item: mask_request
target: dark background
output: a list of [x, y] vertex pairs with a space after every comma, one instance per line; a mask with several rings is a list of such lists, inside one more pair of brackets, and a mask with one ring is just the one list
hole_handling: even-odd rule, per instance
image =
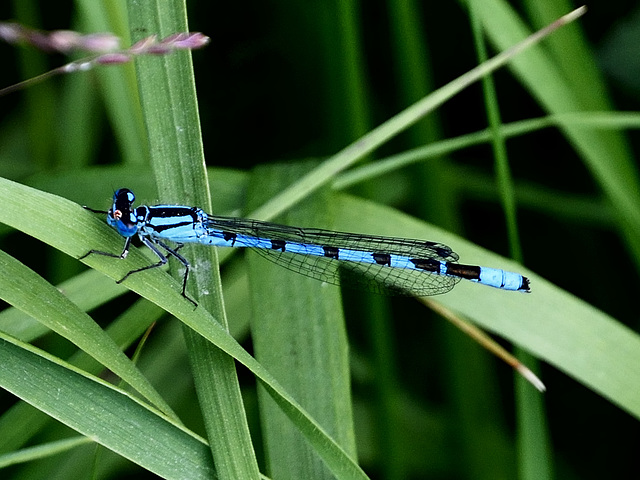
[[[242, 2], [189, 2], [190, 28], [210, 35], [212, 44], [193, 55], [206, 157], [208, 164], [244, 170], [260, 164], [329, 156], [408, 105], [400, 95], [388, 20], [390, 4], [381, 0], [354, 2], [364, 71], [363, 96], [369, 109], [364, 125], [353, 125], [344, 106], [349, 104], [340, 86], [348, 73], [339, 62], [340, 35], [335, 2], [253, 0]], [[519, 225], [526, 266], [634, 329], [638, 328], [637, 297], [640, 280], [612, 221], [567, 220], [526, 201], [519, 208]], [[640, 445], [638, 420], [550, 367], [542, 370], [549, 392], [545, 395], [556, 473], [559, 478], [636, 478], [640, 473], [637, 456]], [[640, 62], [638, 52], [640, 17], [637, 1], [593, 1], [579, 23], [602, 70], [615, 110], [637, 110], [640, 91]], [[553, 128], [508, 141], [512, 172], [518, 185], [534, 186], [594, 200], [601, 198], [598, 186], [562, 135]], [[478, 64], [467, 14], [460, 2], [417, 2], [430, 70], [424, 74], [435, 89]], [[443, 380], [448, 366], [432, 364], [444, 327], [409, 320], [395, 322], [392, 333], [399, 350], [398, 365], [400, 380], [409, 393], [445, 411], [449, 419], [455, 416]], [[407, 189], [387, 193], [393, 205], [432, 222], [461, 229], [467, 238], [502, 254], [509, 254], [500, 204], [468, 188], [457, 201], [459, 218], [452, 220], [416, 199], [421, 187], [413, 182], [416, 171], [410, 168], [398, 173]], [[431, 130], [432, 139], [453, 137], [485, 128], [487, 123], [481, 88], [477, 84], [444, 105], [433, 119], [414, 128]], [[506, 69], [494, 75], [504, 123], [545, 114]], [[46, 29], [72, 28], [75, 8], [71, 2], [35, 2], [31, 26]], [[452, 154], [446, 161], [457, 167], [468, 167], [474, 175], [494, 175], [491, 148], [477, 147]], [[498, 373], [503, 412], [497, 413], [513, 435], [514, 419], [511, 371], [499, 364]], [[21, 80], [12, 46], [1, 44], [0, 49], [0, 87]], [[447, 469], [415, 469], [408, 478], [475, 478], [461, 467], [445, 462]], [[118, 163], [118, 153], [106, 123], [94, 160], [96, 164]], [[375, 153], [380, 158], [418, 145], [415, 135], [408, 131]], [[0, 116], [6, 129], [23, 98], [17, 94], [1, 98]], [[365, 325], [355, 320], [348, 324], [355, 351], [367, 351]], [[11, 170], [10, 178], [25, 182], [40, 169], [36, 163]], [[393, 301], [394, 318], [419, 318], [407, 302]], [[355, 191], [359, 194], [385, 191], [384, 178]], [[374, 478], [382, 478], [380, 459], [362, 464]], [[10, 239], [2, 246], [25, 257], [25, 246]], [[354, 381], [355, 398], [367, 398], [367, 384]], [[7, 2], [0, 6], [0, 18], [11, 19], [17, 15]], [[51, 68], [65, 62], [64, 58], [56, 54], [45, 59]], [[630, 130], [627, 137], [634, 152], [638, 147], [638, 136]], [[614, 260], [614, 270], [601, 267]]]

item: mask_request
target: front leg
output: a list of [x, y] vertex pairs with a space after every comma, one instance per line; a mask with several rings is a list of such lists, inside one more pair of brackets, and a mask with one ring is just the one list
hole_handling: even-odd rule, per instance
[[108, 252], [93, 249], [89, 251], [77, 259], [81, 260], [93, 254], [110, 257], [112, 258], [125, 259], [128, 255], [132, 239], [132, 237], [127, 237], [125, 241], [124, 247], [122, 253], [119, 255]]
[[[197, 303], [186, 294], [186, 287], [190, 266], [189, 262], [181, 255], [176, 252], [184, 245], [179, 243], [176, 249], [172, 249], [161, 242], [151, 240], [147, 237], [139, 236], [142, 243], [146, 246], [158, 257], [159, 262], [129, 271], [126, 275], [116, 282], [119, 284], [125, 281], [132, 274], [155, 268], [161, 267], [167, 263], [167, 256], [155, 245], [158, 244], [165, 249], [167, 253], [174, 256], [182, 263], [185, 268], [185, 273], [182, 284], [182, 296], [197, 307]], [[91, 250], [79, 258], [81, 260], [93, 254], [105, 256], [113, 258], [124, 259], [128, 256], [131, 243], [133, 237], [127, 237], [125, 243], [122, 253], [119, 255], [108, 252], [97, 250]]]
[[154, 252], [155, 255], [159, 258], [158, 262], [150, 265], [129, 271], [124, 277], [117, 282], [118, 284], [121, 283], [128, 278], [132, 274], [155, 268], [161, 267], [167, 263], [167, 257], [155, 246], [154, 242], [145, 237], [139, 236], [140, 240], [150, 249]]
[[83, 205], [82, 208], [89, 211], [93, 213], [105, 214], [108, 215], [109, 213], [109, 211], [100, 210], [94, 209], [90, 207], [86, 206]]

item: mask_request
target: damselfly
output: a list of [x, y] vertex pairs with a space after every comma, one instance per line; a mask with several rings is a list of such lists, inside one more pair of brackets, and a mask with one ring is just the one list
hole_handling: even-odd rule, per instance
[[[458, 264], [458, 255], [445, 245], [428, 241], [340, 232], [309, 228], [300, 228], [247, 219], [209, 215], [197, 207], [162, 205], [132, 207], [136, 197], [130, 189], [122, 188], [114, 193], [112, 207], [107, 211], [88, 209], [96, 213], [106, 214], [108, 224], [116, 229], [126, 240], [121, 255], [92, 249], [81, 258], [96, 254], [123, 259], [127, 257], [133, 237], [137, 236], [158, 258], [158, 262], [128, 272], [118, 283], [127, 279], [131, 274], [166, 265], [168, 256], [173, 256], [185, 266], [181, 294], [195, 304], [186, 294], [186, 286], [191, 264], [178, 251], [186, 242], [225, 247], [250, 247], [268, 259], [298, 273], [332, 284], [340, 284], [341, 270], [349, 275], [349, 282], [378, 293], [417, 296], [435, 295], [449, 292], [462, 278], [504, 290], [530, 292], [529, 280], [520, 274], [493, 268]], [[170, 247], [165, 241], [173, 242], [177, 247]]]

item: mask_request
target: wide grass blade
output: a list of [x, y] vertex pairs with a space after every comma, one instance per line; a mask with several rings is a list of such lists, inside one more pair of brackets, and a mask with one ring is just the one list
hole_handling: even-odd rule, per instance
[[[211, 204], [201, 136], [192, 61], [189, 52], [180, 52], [158, 58], [145, 58], [136, 63], [142, 109], [149, 139], [151, 162], [159, 192], [165, 202], [174, 202], [186, 205], [197, 205], [211, 212]], [[190, 329], [185, 327], [185, 337], [190, 355], [200, 407], [204, 418], [210, 445], [220, 478], [259, 478], [259, 471], [250, 435], [234, 362], [232, 358]], [[185, 1], [153, 0], [128, 4], [131, 36], [136, 41], [152, 32], [163, 37], [178, 32], [188, 32]], [[206, 308], [223, 328], [228, 328], [223, 302], [216, 249], [197, 249], [190, 246], [183, 250], [192, 263], [198, 266], [191, 275], [190, 288], [202, 308]], [[183, 271], [179, 269], [174, 275], [182, 277]]]
[[1, 298], [33, 317], [72, 342], [117, 374], [148, 399], [168, 414], [172, 414], [171, 409], [145, 378], [135, 367], [112, 340], [91, 318], [81, 311], [55, 288], [29, 269], [5, 253], [0, 251], [0, 266]]
[[[254, 313], [250, 323], [256, 359], [262, 363], [315, 419], [350, 455], [355, 456], [355, 443], [348, 357], [348, 346], [340, 290], [288, 271], [252, 253], [249, 257], [250, 296]], [[269, 475], [275, 478], [334, 478], [318, 456], [265, 390], [259, 389], [260, 415]], [[254, 205], [278, 191], [309, 170], [311, 163], [293, 164], [255, 169], [250, 190], [250, 200]], [[330, 217], [328, 196], [316, 195], [313, 199], [290, 212], [282, 220], [294, 225], [309, 222], [313, 224], [326, 224]], [[295, 465], [290, 462], [290, 458], [297, 458]]]
[[[165, 478], [196, 478], [209, 479], [214, 477], [213, 467], [206, 443], [202, 439], [128, 395], [97, 379], [88, 377], [69, 365], [27, 344], [22, 343], [0, 334], [0, 383], [2, 387], [93, 440]], [[52, 402], [52, 392], [58, 400]]]
[[[299, 428], [334, 473], [346, 478], [366, 478], [358, 466], [297, 403], [278, 383], [269, 372], [244, 350], [220, 325], [218, 321], [202, 308], [194, 309], [192, 304], [181, 296], [179, 283], [158, 269], [134, 275], [125, 282], [127, 286], [171, 313], [216, 346], [249, 368], [258, 378], [287, 415]], [[102, 249], [116, 251], [121, 250], [122, 242], [120, 236], [90, 213], [65, 199], [40, 192], [0, 178], [0, 194], [15, 201], [5, 203], [5, 208], [0, 211], [0, 221], [26, 232], [75, 257], [82, 255], [98, 242]], [[148, 260], [140, 251], [134, 250], [124, 262], [113, 258], [91, 257], [84, 261], [116, 280], [121, 278], [129, 269], [148, 264]], [[46, 225], [33, 219], [43, 216], [51, 219]], [[27, 204], [33, 205], [33, 210], [26, 208]]]
[[433, 298], [453, 311], [486, 329], [508, 339], [537, 357], [573, 377], [634, 416], [640, 419], [640, 368], [640, 336], [601, 311], [557, 287], [518, 264], [504, 259], [443, 230], [418, 221], [389, 208], [345, 196], [336, 206], [337, 229], [348, 227], [367, 232], [375, 229], [376, 233], [389, 234], [399, 231], [411, 238], [436, 238], [455, 249], [463, 261], [520, 272], [530, 278], [532, 294], [520, 294], [485, 288], [466, 282], [460, 284], [449, 294]]

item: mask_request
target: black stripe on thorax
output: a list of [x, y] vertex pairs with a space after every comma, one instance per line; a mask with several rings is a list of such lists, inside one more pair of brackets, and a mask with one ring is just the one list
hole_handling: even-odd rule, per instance
[[198, 220], [198, 213], [199, 209], [195, 207], [169, 206], [156, 206], [148, 208], [149, 214], [149, 218], [155, 218], [153, 217], [163, 218], [181, 216], [190, 216], [194, 222]]
[[193, 221], [185, 221], [183, 222], [176, 223], [164, 225], [153, 225], [149, 224], [148, 223], [147, 228], [151, 228], [155, 231], [158, 232], [162, 232], [166, 230], [175, 229], [173, 228], [184, 226], [193, 225]]
[[[146, 207], [147, 214], [146, 219], [148, 223], [147, 226], [157, 232], [161, 232], [182, 226], [192, 225], [199, 220], [198, 214], [199, 209], [195, 207], [167, 206], [155, 206], [153, 207]], [[152, 224], [153, 218], [173, 218], [176, 217], [190, 217], [192, 220], [186, 220], [181, 222], [173, 223], [166, 225], [156, 225]]]

